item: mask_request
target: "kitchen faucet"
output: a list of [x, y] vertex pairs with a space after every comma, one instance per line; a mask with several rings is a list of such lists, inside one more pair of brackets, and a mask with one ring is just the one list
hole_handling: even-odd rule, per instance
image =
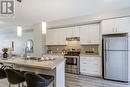
[[28, 47], [25, 47], [25, 52], [24, 56], [27, 61], [27, 51]]

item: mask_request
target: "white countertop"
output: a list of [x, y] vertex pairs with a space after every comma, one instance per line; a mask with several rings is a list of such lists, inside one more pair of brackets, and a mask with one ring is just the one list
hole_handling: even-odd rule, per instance
[[99, 55], [90, 55], [84, 54], [80, 54], [80, 56], [91, 57], [102, 57]]
[[61, 53], [55, 53], [51, 54], [43, 54], [43, 56], [50, 56], [48, 55], [55, 56], [65, 56]]
[[65, 59], [63, 58], [57, 58], [54, 60], [45, 61], [31, 60], [25, 60], [21, 58], [15, 58], [11, 59], [7, 59], [7, 60], [0, 59], [0, 63], [12, 64], [17, 65], [25, 66], [39, 68], [48, 69], [52, 69], [56, 68], [59, 64], [65, 61]]

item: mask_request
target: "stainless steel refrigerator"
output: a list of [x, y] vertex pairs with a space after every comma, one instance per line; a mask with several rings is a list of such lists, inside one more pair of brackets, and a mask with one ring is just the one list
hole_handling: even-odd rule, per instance
[[103, 52], [104, 58], [103, 56], [104, 66], [104, 71], [103, 69], [104, 73], [103, 71], [104, 75], [104, 78], [107, 79], [121, 81], [128, 81], [128, 40], [127, 36], [116, 36], [112, 37], [111, 36], [107, 37], [104, 37], [103, 40]]

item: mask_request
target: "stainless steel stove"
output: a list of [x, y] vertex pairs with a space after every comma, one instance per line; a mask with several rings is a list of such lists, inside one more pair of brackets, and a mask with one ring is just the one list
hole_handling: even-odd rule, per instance
[[69, 73], [80, 74], [80, 52], [78, 51], [68, 51], [70, 52], [66, 52], [68, 53], [64, 55], [64, 59], [65, 57], [66, 59], [65, 72]]

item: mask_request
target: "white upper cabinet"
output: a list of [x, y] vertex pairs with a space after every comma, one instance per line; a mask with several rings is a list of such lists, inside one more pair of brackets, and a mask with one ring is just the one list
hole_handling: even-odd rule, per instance
[[56, 29], [57, 35], [56, 34], [57, 38], [56, 36], [57, 41], [56, 39], [57, 43], [56, 45], [59, 45], [57, 44], [62, 45], [66, 45], [66, 40], [65, 29], [63, 28], [64, 29], [60, 28], [62, 29]]
[[130, 27], [130, 19], [129, 21], [130, 18], [128, 17], [124, 18], [120, 18], [116, 20], [117, 26], [116, 25], [117, 29], [116, 31], [120, 33], [123, 33], [121, 32], [125, 33], [129, 33]]
[[53, 43], [54, 38], [53, 40], [54, 37], [53, 36], [53, 31], [51, 30], [47, 30], [46, 39], [46, 45], [52, 45]]
[[99, 44], [100, 42], [100, 37], [99, 28], [99, 24], [91, 24], [89, 25], [85, 25], [80, 27], [80, 43], [81, 45], [94, 44]]
[[80, 33], [79, 26], [75, 26], [77, 27], [71, 27], [65, 28], [66, 37], [80, 37]]
[[52, 29], [47, 31], [46, 38], [46, 45], [66, 45], [66, 38], [69, 37], [80, 37], [80, 43], [81, 45], [94, 44], [100, 44], [100, 39], [99, 41], [100, 36], [99, 29], [99, 24], [89, 24], [91, 25], [86, 25], [82, 26], [78, 27], [80, 26], [72, 27], [71, 27], [56, 29]]
[[114, 19], [104, 20], [101, 22], [102, 32], [102, 34], [110, 34], [123, 33], [129, 33], [130, 23], [130, 18], [129, 17], [125, 17], [123, 18], [118, 18]]
[[46, 45], [66, 45], [66, 39], [65, 41], [66, 38], [64, 29], [51, 29], [53, 30], [48, 30], [46, 36]]

